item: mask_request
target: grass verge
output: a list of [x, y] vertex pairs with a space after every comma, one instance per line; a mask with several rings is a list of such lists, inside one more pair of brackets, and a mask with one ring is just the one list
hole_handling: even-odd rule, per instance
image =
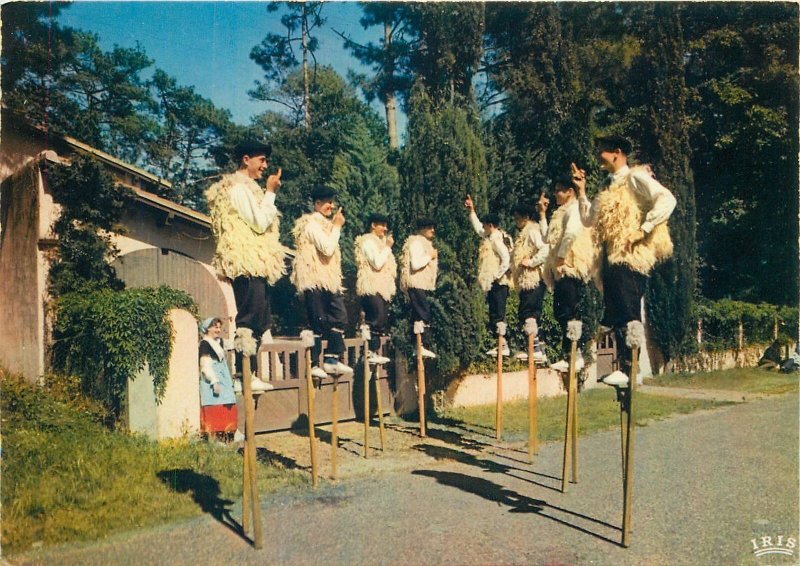
[[711, 389], [737, 391], [752, 393], [775, 394], [782, 394], [798, 390], [798, 373], [784, 374], [773, 371], [756, 368], [738, 368], [734, 369], [690, 374], [669, 374], [644, 381], [647, 385], [699, 389]]
[[[242, 493], [242, 457], [235, 448], [186, 439], [160, 443], [141, 436], [108, 430], [102, 423], [103, 409], [60, 384], [48, 389], [30, 385], [15, 376], [0, 372], [3, 441], [2, 476], [2, 540], [4, 552], [13, 554], [22, 552], [38, 541], [45, 545], [74, 541], [94, 540], [116, 532], [164, 523], [206, 513], [220, 517]], [[306, 483], [305, 475], [260, 462], [258, 473], [260, 494]]]
[[[620, 419], [620, 411], [613, 389], [608, 388], [586, 390], [578, 395], [578, 431], [581, 436], [596, 431], [619, 427]], [[638, 426], [646, 426], [649, 422], [662, 419], [675, 414], [684, 414], [729, 404], [705, 400], [671, 398], [640, 393], [636, 397], [636, 421]], [[545, 442], [563, 439], [566, 413], [566, 395], [552, 398], [540, 399], [538, 405], [538, 424], [539, 440]], [[503, 438], [512, 441], [526, 439], [528, 432], [528, 400], [520, 400], [503, 404]], [[448, 409], [442, 416], [470, 426], [495, 429], [495, 404]]]

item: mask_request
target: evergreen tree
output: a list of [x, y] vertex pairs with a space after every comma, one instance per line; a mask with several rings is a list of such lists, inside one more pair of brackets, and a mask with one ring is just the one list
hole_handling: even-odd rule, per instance
[[631, 102], [639, 103], [635, 113], [640, 118], [630, 125], [632, 137], [640, 144], [639, 159], [652, 163], [658, 178], [676, 197], [677, 206], [669, 222], [670, 231], [674, 245], [674, 257], [656, 268], [651, 275], [647, 299], [647, 310], [656, 345], [661, 349], [666, 361], [692, 349], [693, 307], [696, 288], [696, 228], [694, 182], [690, 166], [691, 152], [689, 141], [690, 121], [686, 111], [688, 91], [685, 85], [683, 59], [685, 52], [679, 10], [675, 5], [658, 4], [648, 7], [641, 15], [642, 24], [649, 29], [641, 52], [631, 68]]
[[[478, 239], [471, 228], [463, 204], [467, 193], [475, 199], [479, 214], [487, 211], [488, 199], [485, 150], [481, 140], [476, 112], [467, 105], [467, 109], [446, 103], [436, 104], [419, 84], [413, 92], [410, 104], [408, 139], [401, 157], [400, 172], [403, 189], [403, 205], [398, 212], [402, 222], [398, 228], [402, 239], [413, 231], [414, 218], [421, 215], [435, 217], [437, 224], [434, 244], [439, 251], [439, 278], [432, 302], [433, 320], [433, 340], [437, 348], [437, 354], [434, 389], [445, 385], [454, 372], [464, 368], [477, 356], [485, 335], [486, 309], [482, 293], [476, 282]], [[410, 355], [411, 346], [407, 341], [409, 308], [405, 308], [393, 336]]]

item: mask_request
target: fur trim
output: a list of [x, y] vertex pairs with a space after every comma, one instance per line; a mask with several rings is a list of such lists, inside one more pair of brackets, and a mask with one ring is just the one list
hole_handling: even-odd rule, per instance
[[315, 343], [315, 338], [312, 330], [302, 330], [300, 333], [300, 337], [302, 344], [305, 348], [312, 348]]
[[578, 320], [572, 320], [567, 322], [567, 331], [566, 335], [569, 340], [574, 342], [579, 340], [582, 334], [582, 321]]
[[[584, 227], [579, 232], [565, 259], [566, 266], [557, 269], [558, 252], [564, 232], [567, 218], [567, 206], [561, 206], [554, 213], [549, 224], [548, 233], [548, 242], [550, 246], [550, 250], [544, 266], [543, 275], [545, 281], [549, 288], [553, 289], [555, 282], [565, 276], [572, 277], [588, 283], [597, 267], [598, 257], [597, 249], [593, 243], [590, 230]], [[576, 207], [575, 214], [579, 213]]]
[[415, 288], [430, 291], [434, 291], [436, 286], [436, 281], [438, 269], [438, 259], [434, 259], [423, 268], [411, 274], [410, 265], [410, 247], [413, 242], [419, 242], [425, 250], [429, 253], [433, 252], [434, 248], [429, 239], [417, 234], [413, 234], [407, 239], [404, 245], [401, 257], [400, 286], [406, 292], [409, 288]]
[[[279, 242], [279, 217], [261, 234], [256, 233], [239, 215], [230, 200], [230, 191], [241, 180], [234, 174], [225, 176], [206, 191], [210, 214], [212, 231], [216, 240], [216, 250], [212, 262], [216, 270], [223, 275], [232, 279], [238, 276], [257, 277], [265, 277], [270, 285], [274, 285], [286, 272], [285, 258], [289, 250]], [[247, 187], [261, 198], [263, 193], [260, 187], [254, 182]]]
[[416, 334], [423, 334], [425, 331], [425, 325], [424, 321], [415, 321], [413, 327], [413, 333]]
[[527, 335], [531, 335], [535, 337], [538, 335], [538, 326], [537, 322], [535, 318], [528, 318], [525, 320], [524, 327], [525, 332]]
[[496, 330], [498, 335], [501, 336], [505, 336], [507, 332], [507, 324], [501, 321], [496, 323]]
[[633, 270], [647, 276], [656, 264], [669, 258], [673, 253], [673, 246], [666, 222], [658, 225], [640, 242], [630, 252], [625, 248], [625, 243], [631, 235], [640, 229], [646, 215], [635, 193], [630, 187], [630, 175], [643, 168], [637, 167], [631, 169], [631, 173], [620, 182], [612, 184], [598, 195], [596, 205], [598, 207], [595, 236], [599, 243], [605, 245], [609, 263], [626, 265]]
[[[323, 289], [336, 293], [343, 292], [341, 262], [341, 252], [338, 246], [332, 257], [327, 257], [320, 253], [307, 234], [306, 229], [310, 222], [322, 222], [312, 213], [308, 213], [299, 218], [296, 222], [292, 232], [295, 241], [296, 253], [293, 263], [293, 269], [290, 279], [299, 292], [311, 289]], [[327, 218], [324, 225], [326, 228], [332, 224]]]
[[539, 250], [532, 244], [530, 236], [531, 232], [540, 230], [539, 224], [530, 220], [518, 234], [515, 243], [513, 251], [511, 264], [512, 268], [512, 273], [515, 287], [521, 290], [527, 290], [536, 288], [540, 283], [542, 279], [542, 266], [531, 268], [522, 265], [523, 260], [532, 258]]
[[364, 324], [359, 327], [361, 332], [361, 339], [364, 341], [369, 341], [371, 338], [371, 333], [369, 325], [365, 324]]
[[385, 241], [371, 233], [358, 236], [355, 240], [355, 262], [357, 267], [356, 294], [360, 296], [379, 295], [389, 303], [396, 292], [397, 264], [393, 253], [389, 254], [386, 262], [380, 270], [375, 270], [364, 255], [363, 246], [367, 241], [373, 241], [378, 249], [385, 248]]
[[236, 350], [247, 356], [252, 356], [257, 354], [257, 343], [250, 328], [240, 328], [236, 330], [235, 340], [234, 341]]
[[642, 348], [645, 344], [645, 332], [643, 324], [639, 321], [634, 320], [627, 323], [626, 344], [631, 348], [635, 347], [638, 348]]

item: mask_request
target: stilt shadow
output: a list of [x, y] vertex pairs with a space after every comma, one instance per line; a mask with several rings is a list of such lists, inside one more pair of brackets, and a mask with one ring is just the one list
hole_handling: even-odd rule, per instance
[[547, 510], [554, 510], [609, 527], [620, 532], [621, 528], [609, 524], [578, 513], [571, 512], [562, 508], [549, 505], [546, 501], [527, 497], [488, 480], [458, 473], [434, 470], [414, 470], [411, 474], [433, 478], [442, 485], [453, 487], [507, 507], [510, 513], [533, 513], [578, 531], [618, 546], [622, 546], [620, 542], [607, 537], [549, 514]]
[[556, 478], [542, 474], [538, 474], [530, 470], [520, 468], [501, 463], [490, 459], [482, 458], [453, 449], [425, 444], [420, 444], [413, 447], [414, 449], [422, 452], [438, 460], [453, 460], [464, 464], [478, 467], [492, 473], [497, 473], [509, 475], [515, 478], [553, 491], [560, 492], [560, 488], [556, 487], [514, 474], [513, 472], [521, 472], [535, 475], [539, 475], [556, 480], [560, 482], [560, 478]]
[[240, 523], [233, 518], [229, 508], [233, 501], [221, 498], [220, 486], [217, 480], [207, 475], [198, 473], [193, 470], [183, 468], [159, 471], [157, 475], [160, 480], [174, 491], [178, 493], [190, 493], [194, 500], [204, 512], [208, 513], [233, 532], [249, 542], [250, 540], [244, 532]]

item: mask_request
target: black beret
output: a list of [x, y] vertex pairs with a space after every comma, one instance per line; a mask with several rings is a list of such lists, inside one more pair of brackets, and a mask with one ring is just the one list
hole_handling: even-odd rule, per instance
[[481, 222], [486, 224], [490, 224], [496, 227], [500, 225], [500, 219], [498, 214], [492, 213], [488, 213], [481, 218]]
[[573, 183], [572, 177], [569, 175], [562, 175], [555, 178], [554, 186], [557, 187], [560, 185], [568, 189], [572, 189], [577, 191]]
[[632, 150], [632, 144], [630, 140], [620, 135], [610, 135], [606, 136], [597, 136], [594, 141], [596, 147], [600, 150], [612, 151], [619, 149], [626, 155], [630, 154]]
[[336, 191], [329, 187], [324, 185], [315, 185], [310, 192], [310, 196], [313, 201], [322, 200], [333, 200], [336, 195]]
[[389, 221], [388, 217], [384, 214], [380, 213], [374, 213], [369, 216], [368, 221], [370, 224], [375, 223], [384, 223], [388, 225]]
[[432, 218], [426, 217], [421, 217], [416, 220], [416, 227], [418, 230], [430, 227], [436, 227], [436, 222]]
[[272, 152], [272, 148], [270, 144], [261, 142], [257, 140], [251, 139], [240, 142], [234, 149], [234, 157], [236, 161], [240, 161], [245, 155], [252, 157], [262, 155], [270, 157]]
[[520, 203], [515, 206], [512, 210], [513, 214], [531, 219], [535, 218], [536, 213], [536, 209], [532, 206], [528, 204]]

